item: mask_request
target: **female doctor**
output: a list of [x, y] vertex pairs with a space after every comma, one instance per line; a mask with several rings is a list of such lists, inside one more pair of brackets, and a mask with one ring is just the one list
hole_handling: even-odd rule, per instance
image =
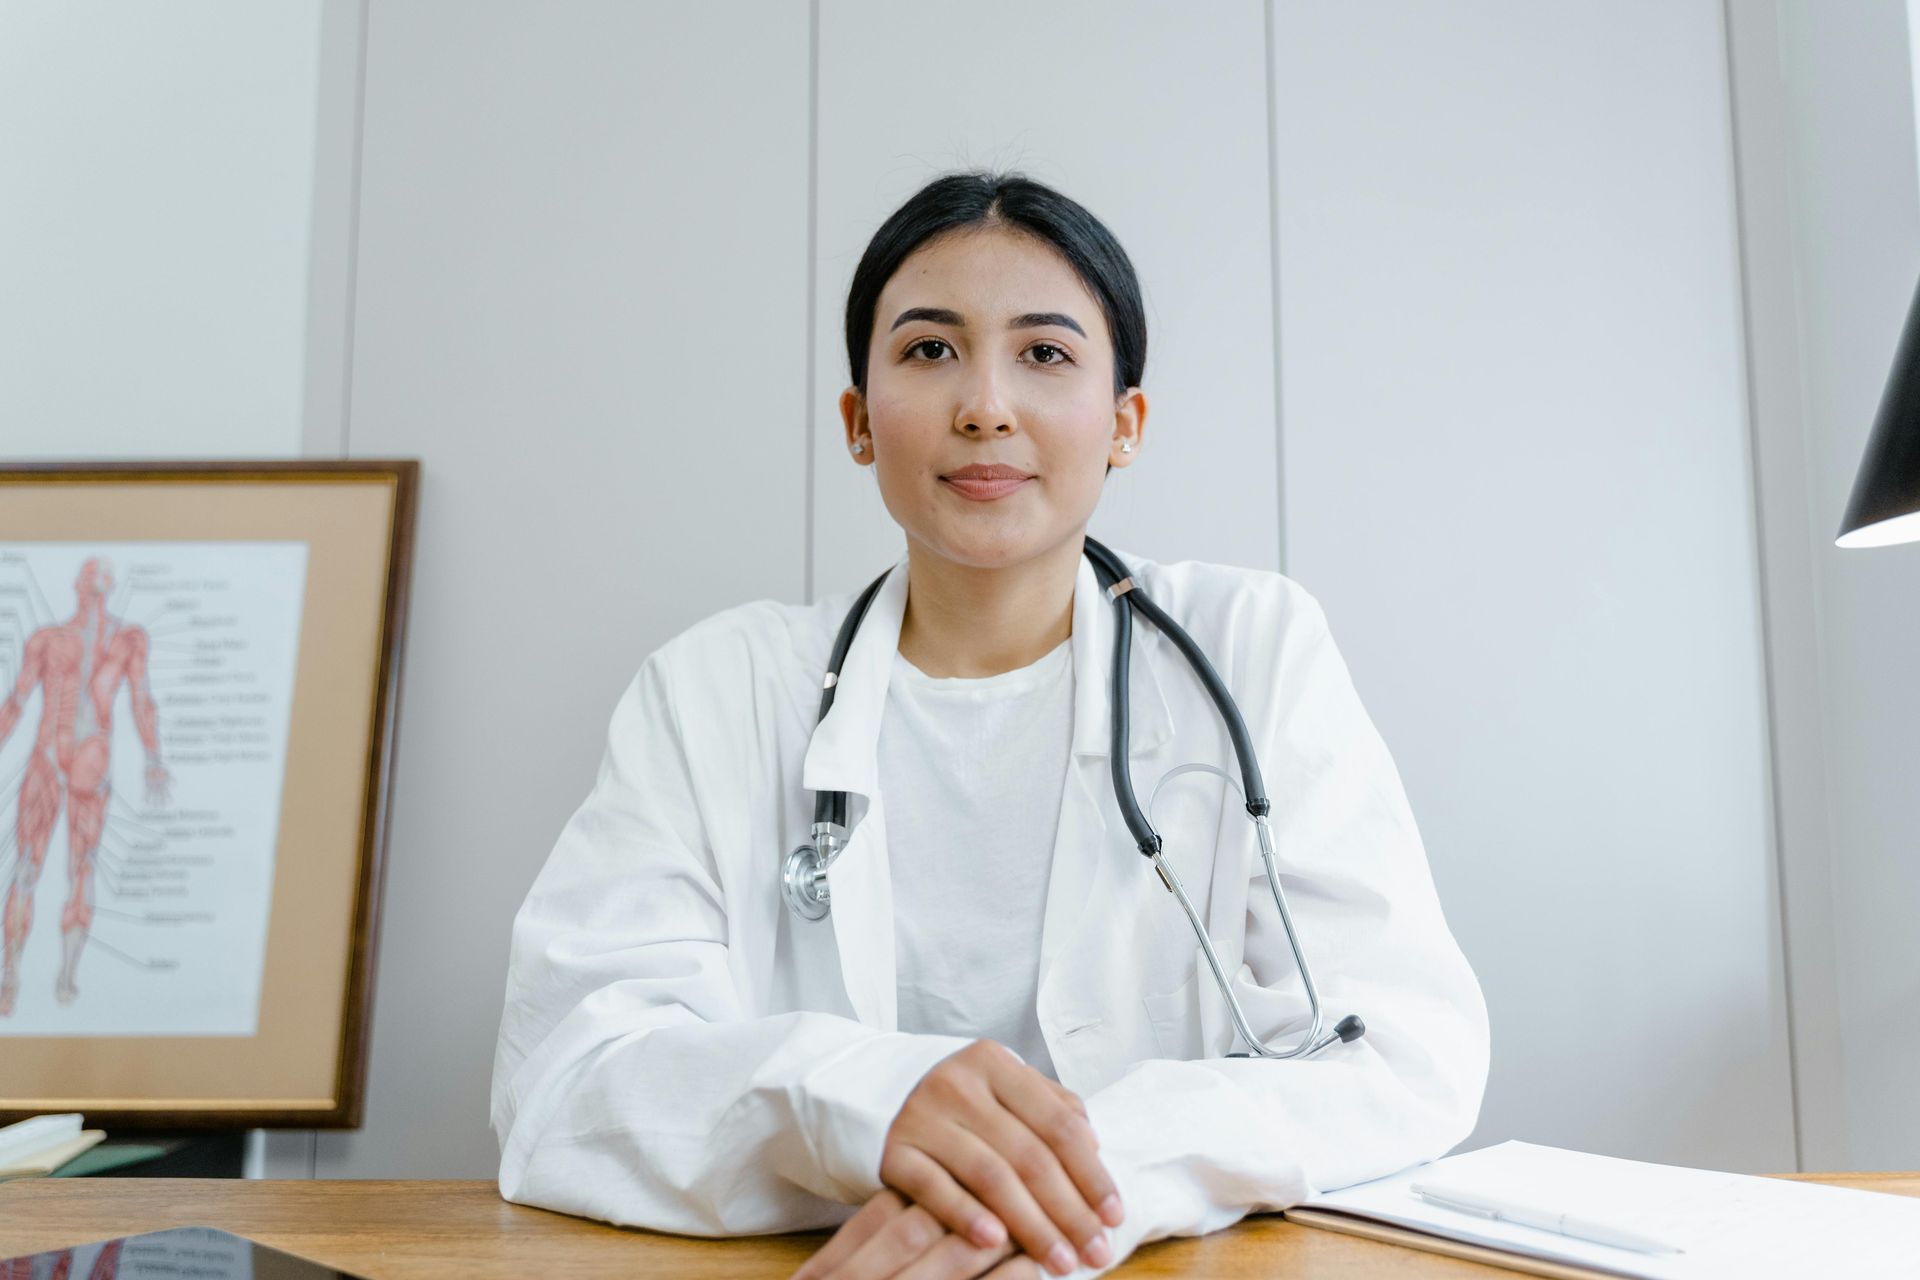
[[[756, 600], [700, 621], [647, 656], [616, 706], [594, 788], [565, 826], [516, 917], [490, 1106], [506, 1199], [625, 1224], [704, 1236], [837, 1228], [800, 1277], [1018, 1277], [1103, 1271], [1149, 1239], [1204, 1231], [1443, 1155], [1474, 1125], [1489, 1065], [1482, 992], [1446, 924], [1396, 767], [1359, 700], [1317, 600], [1282, 574], [1193, 561], [1158, 563], [1115, 549], [1132, 583], [1191, 635], [1235, 701], [1265, 785], [1280, 892], [1271, 890], [1224, 716], [1169, 636], [1142, 620], [1131, 623], [1126, 765], [1169, 876], [1142, 855], [1111, 774], [1115, 594], [1084, 550], [1107, 472], [1142, 457], [1145, 314], [1128, 255], [1077, 202], [1017, 174], [959, 173], [935, 179], [884, 222], [855, 270], [845, 315], [851, 383], [840, 399], [849, 462], [872, 470], [907, 551], [876, 586], [832, 682], [823, 679], [856, 591], [803, 606]], [[819, 919], [787, 904], [782, 863], [814, 831], [815, 794], [844, 792], [846, 843], [832, 854]], [[1251, 1056], [1239, 1023], [1280, 1055], [1317, 1024], [1285, 924], [1289, 917], [1327, 1019], [1362, 1014], [1365, 1033], [1298, 1056]], [[1202, 921], [1243, 1017], [1231, 1013], [1193, 926]], [[1177, 875], [1194, 916], [1170, 895]]]

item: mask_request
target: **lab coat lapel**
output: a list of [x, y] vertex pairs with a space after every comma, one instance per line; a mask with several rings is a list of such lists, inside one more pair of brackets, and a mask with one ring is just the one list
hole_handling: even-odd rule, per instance
[[860, 1022], [887, 1031], [897, 1030], [897, 1001], [892, 898], [882, 798], [875, 793], [830, 873], [832, 922], [847, 996]]
[[[1055, 962], [1066, 948], [1087, 940], [1079, 930], [1094, 903], [1107, 897], [1110, 876], [1145, 870], [1113, 793], [1110, 765], [1112, 663], [1115, 633], [1114, 606], [1083, 556], [1076, 580], [1071, 648], [1075, 683], [1072, 743], [1054, 847], [1042, 935], [1039, 980], [1044, 991], [1056, 973]], [[1149, 761], [1170, 745], [1173, 721], [1157, 670], [1165, 658], [1156, 629], [1136, 617], [1132, 629], [1129, 753], [1135, 767]], [[1152, 779], [1136, 771], [1135, 787], [1144, 808]], [[1069, 963], [1063, 971], [1070, 976], [1077, 966]]]
[[[815, 729], [802, 767], [807, 791], [847, 790], [853, 834], [830, 872], [832, 921], [848, 998], [861, 1022], [887, 1030], [898, 1029], [894, 925], [883, 801], [878, 788], [877, 742], [907, 597], [907, 560], [901, 556], [869, 607], [843, 664], [832, 709]], [[1060, 952], [1080, 938], [1080, 925], [1111, 874], [1144, 872], [1112, 791], [1110, 686], [1114, 638], [1113, 605], [1084, 555], [1076, 573], [1071, 644], [1074, 679], [1073, 731], [1054, 847], [1041, 939], [1040, 984], [1047, 986]], [[1172, 741], [1173, 722], [1158, 670], [1170, 651], [1151, 624], [1136, 619], [1131, 634], [1130, 749], [1139, 799], [1144, 806], [1153, 781], [1146, 770]], [[854, 795], [868, 801], [863, 815]]]
[[[851, 837], [829, 872], [832, 923], [847, 995], [860, 1022], [885, 1030], [897, 1030], [893, 906], [882, 797], [878, 794], [877, 741], [907, 596], [907, 562], [903, 554], [872, 601], [843, 662], [832, 708], [815, 728], [803, 764], [803, 784], [809, 792], [848, 791]], [[866, 800], [864, 814], [856, 797]]]

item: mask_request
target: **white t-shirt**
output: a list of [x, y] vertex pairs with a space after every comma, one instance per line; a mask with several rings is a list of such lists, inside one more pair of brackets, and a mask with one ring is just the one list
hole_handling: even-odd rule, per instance
[[1035, 1008], [1042, 923], [1070, 747], [1073, 685], [1070, 640], [1028, 666], [982, 678], [928, 676], [896, 653], [878, 740], [880, 784], [884, 794], [895, 920], [898, 1024], [902, 1031], [945, 1033], [997, 1040], [1048, 1077], [1058, 1079], [1039, 1026]]

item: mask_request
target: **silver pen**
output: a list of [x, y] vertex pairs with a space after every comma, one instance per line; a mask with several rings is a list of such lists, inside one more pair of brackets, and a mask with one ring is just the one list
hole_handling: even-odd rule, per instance
[[1629, 1230], [1562, 1213], [1526, 1206], [1463, 1190], [1411, 1183], [1408, 1190], [1430, 1203], [1474, 1215], [1537, 1228], [1596, 1243], [1647, 1253], [1683, 1253], [1681, 1247]]

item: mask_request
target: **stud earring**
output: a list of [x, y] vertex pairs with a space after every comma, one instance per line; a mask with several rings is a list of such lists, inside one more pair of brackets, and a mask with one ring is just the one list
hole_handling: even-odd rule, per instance
[[1121, 453], [1131, 453], [1133, 449], [1132, 443], [1128, 441], [1123, 441], [1121, 444]]
[[856, 454], [864, 452], [866, 446], [864, 440], [856, 441], [852, 447], [852, 452]]

